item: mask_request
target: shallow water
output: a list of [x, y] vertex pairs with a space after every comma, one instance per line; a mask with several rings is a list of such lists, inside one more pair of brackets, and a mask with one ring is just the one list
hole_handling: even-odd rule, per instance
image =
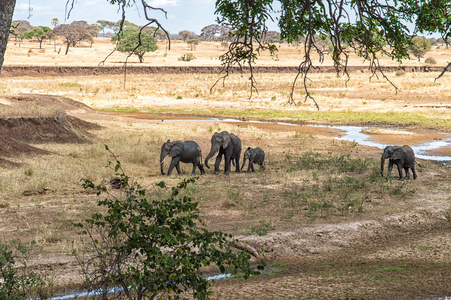
[[[101, 290], [93, 290], [95, 291], [85, 292], [75, 292], [64, 295], [49, 298], [49, 300], [58, 300], [73, 299], [91, 296], [100, 295], [101, 295], [103, 291]], [[219, 275], [210, 276], [205, 279], [210, 280], [208, 281], [219, 280], [229, 278], [233, 275], [231, 274], [217, 274]], [[122, 288], [117, 287], [115, 288], [110, 288], [107, 293], [112, 293], [122, 291]]]
[[[382, 149], [390, 145], [375, 142], [371, 140], [371, 136], [361, 132], [364, 130], [372, 128], [373, 127], [346, 126], [323, 126], [325, 127], [338, 129], [346, 132], [344, 136], [336, 138], [338, 139], [356, 142], [357, 143], [363, 145], [375, 147]], [[431, 155], [426, 152], [430, 151], [435, 150], [449, 146], [451, 146], [451, 137], [446, 139], [433, 141], [414, 146], [411, 146], [415, 153], [416, 157], [421, 159], [446, 162], [447, 161], [451, 161], [451, 156], [445, 156]]]
[[[359, 143], [357, 144], [384, 149], [388, 144], [377, 143], [371, 140], [371, 136], [362, 132], [362, 131], [376, 127], [348, 126], [338, 126], [316, 125], [301, 125], [283, 122], [269, 122], [250, 120], [243, 121], [238, 119], [228, 118], [223, 119], [215, 118], [210, 119], [201, 119], [195, 120], [183, 119], [183, 121], [202, 121], [209, 120], [225, 122], [234, 122], [241, 123], [245, 122], [250, 123], [256, 123], [275, 124], [292, 126], [313, 127], [319, 127], [336, 129], [344, 131], [344, 135], [340, 137], [335, 137], [336, 139], [349, 141]], [[411, 146], [414, 151], [417, 158], [428, 160], [444, 162], [444, 165], [450, 166], [451, 156], [441, 156], [428, 154], [428, 152], [449, 146], [451, 146], [451, 138], [445, 138], [447, 139], [433, 141], [414, 146]]]

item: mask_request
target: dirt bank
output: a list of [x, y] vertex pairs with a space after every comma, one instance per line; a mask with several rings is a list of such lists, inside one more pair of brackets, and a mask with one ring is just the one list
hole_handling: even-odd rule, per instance
[[[124, 74], [124, 67], [98, 66], [99, 67], [83, 66], [84, 67], [73, 66], [2, 66], [1, 76], [7, 77], [20, 76], [32, 76], [36, 77], [49, 76], [80, 76], [114, 74]], [[218, 74], [222, 72], [222, 67], [206, 66], [146, 66], [140, 67], [134, 66], [130, 66], [126, 68], [128, 74]], [[441, 72], [445, 66], [407, 66], [395, 67], [388, 66], [380, 68], [384, 72], [393, 72], [399, 70], [403, 70], [407, 72]], [[292, 73], [296, 74], [299, 71], [297, 66], [288, 67], [278, 66], [254, 66], [253, 71], [257, 73]], [[320, 66], [309, 71], [312, 73], [336, 73], [334, 67], [330, 66]], [[348, 72], [366, 72], [370, 69], [366, 66], [347, 66]], [[241, 72], [240, 68], [234, 67], [230, 73], [237, 73]], [[242, 71], [248, 73], [250, 68], [243, 68]]]

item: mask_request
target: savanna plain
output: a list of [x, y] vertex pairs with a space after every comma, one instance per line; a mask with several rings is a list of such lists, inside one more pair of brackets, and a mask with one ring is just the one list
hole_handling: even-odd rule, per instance
[[[238, 278], [217, 280], [213, 286], [213, 299], [443, 299], [451, 296], [451, 168], [442, 162], [418, 159], [417, 180], [398, 181], [396, 166], [391, 177], [380, 177], [381, 149], [338, 139], [344, 131], [324, 125], [349, 125], [369, 127], [366, 131], [376, 143], [398, 145], [417, 145], [430, 141], [445, 140], [451, 136], [451, 73], [446, 73], [435, 81], [440, 72], [387, 71], [386, 75], [393, 85], [380, 74], [374, 76], [366, 70], [351, 71], [349, 80], [334, 73], [311, 73], [307, 84], [320, 109], [309, 98], [304, 102], [303, 78], [297, 83], [294, 96], [296, 105], [287, 103], [296, 73], [267, 72], [255, 74], [258, 92], [250, 93], [249, 73], [234, 73], [212, 88], [221, 75], [214, 73], [185, 73], [184, 66], [220, 67], [219, 56], [225, 51], [220, 43], [202, 42], [194, 52], [183, 42], [174, 40], [170, 52], [162, 42], [157, 51], [146, 55], [142, 65], [132, 56], [127, 66], [178, 66], [177, 72], [111, 74], [81, 75], [76, 67], [96, 67], [115, 48], [108, 39], [97, 38], [91, 48], [87, 45], [71, 48], [68, 55], [57, 52], [63, 43], [46, 45], [41, 50], [35, 42], [9, 43], [0, 82], [0, 131], [3, 141], [0, 146], [0, 237], [3, 242], [19, 237], [23, 241], [37, 241], [30, 265], [52, 279], [62, 289], [73, 289], [80, 280], [73, 254], [84, 249], [73, 223], [82, 221], [98, 208], [96, 192], [82, 188], [82, 178], [106, 185], [116, 173], [106, 165], [114, 159], [105, 148], [106, 144], [120, 161], [127, 175], [159, 197], [155, 184], [164, 181], [170, 188], [191, 174], [191, 165], [181, 164], [183, 175], [166, 177], [160, 174], [160, 147], [167, 140], [194, 140], [200, 145], [204, 158], [209, 151], [212, 133], [226, 130], [240, 137], [244, 148], [259, 147], [266, 152], [266, 169], [250, 173], [214, 174], [211, 168], [184, 191], [198, 201], [207, 228], [229, 233], [258, 252], [269, 268], [261, 275], [245, 280]], [[263, 53], [256, 66], [297, 66], [303, 57], [302, 47], [281, 44], [277, 58]], [[434, 58], [443, 68], [451, 58], [451, 48], [434, 47], [425, 56]], [[41, 67], [74, 67], [71, 73], [57, 76], [35, 71]], [[105, 61], [104, 66], [122, 68], [126, 56], [116, 52]], [[422, 58], [403, 61], [402, 67], [426, 66]], [[445, 146], [429, 154], [451, 156], [451, 146]], [[361, 59], [351, 52], [349, 66], [365, 66]], [[8, 76], [8, 68], [23, 67], [22, 75]], [[381, 56], [381, 66], [398, 66], [397, 62]], [[197, 58], [189, 62], [178, 59], [186, 53], [192, 53]], [[333, 65], [327, 56], [324, 65]]]

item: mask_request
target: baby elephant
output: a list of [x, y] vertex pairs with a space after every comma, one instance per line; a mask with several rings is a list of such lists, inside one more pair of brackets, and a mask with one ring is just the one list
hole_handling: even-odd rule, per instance
[[244, 154], [243, 161], [243, 163], [241, 169], [242, 170], [246, 164], [246, 160], [250, 160], [249, 161], [247, 172], [249, 173], [251, 169], [253, 173], [254, 172], [255, 172], [253, 165], [254, 163], [259, 164], [261, 168], [265, 169], [265, 162], [264, 164], [265, 155], [264, 151], [260, 148], [254, 148], [248, 147]]
[[[398, 169], [399, 176], [399, 180], [410, 179], [409, 169], [411, 169], [413, 174], [413, 179], [417, 179], [417, 175], [415, 169], [415, 157], [413, 149], [407, 145], [402, 146], [387, 146], [384, 151], [381, 157], [381, 174], [383, 177], [384, 165], [385, 159], [389, 159], [389, 166], [388, 168], [390, 175], [394, 164]], [[403, 178], [402, 169], [405, 169], [406, 176]]]

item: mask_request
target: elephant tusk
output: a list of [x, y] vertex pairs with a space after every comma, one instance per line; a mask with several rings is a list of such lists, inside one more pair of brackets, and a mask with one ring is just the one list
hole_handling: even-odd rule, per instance
[[160, 165], [164, 163], [164, 162], [167, 157], [166, 155], [164, 158], [160, 163]]

